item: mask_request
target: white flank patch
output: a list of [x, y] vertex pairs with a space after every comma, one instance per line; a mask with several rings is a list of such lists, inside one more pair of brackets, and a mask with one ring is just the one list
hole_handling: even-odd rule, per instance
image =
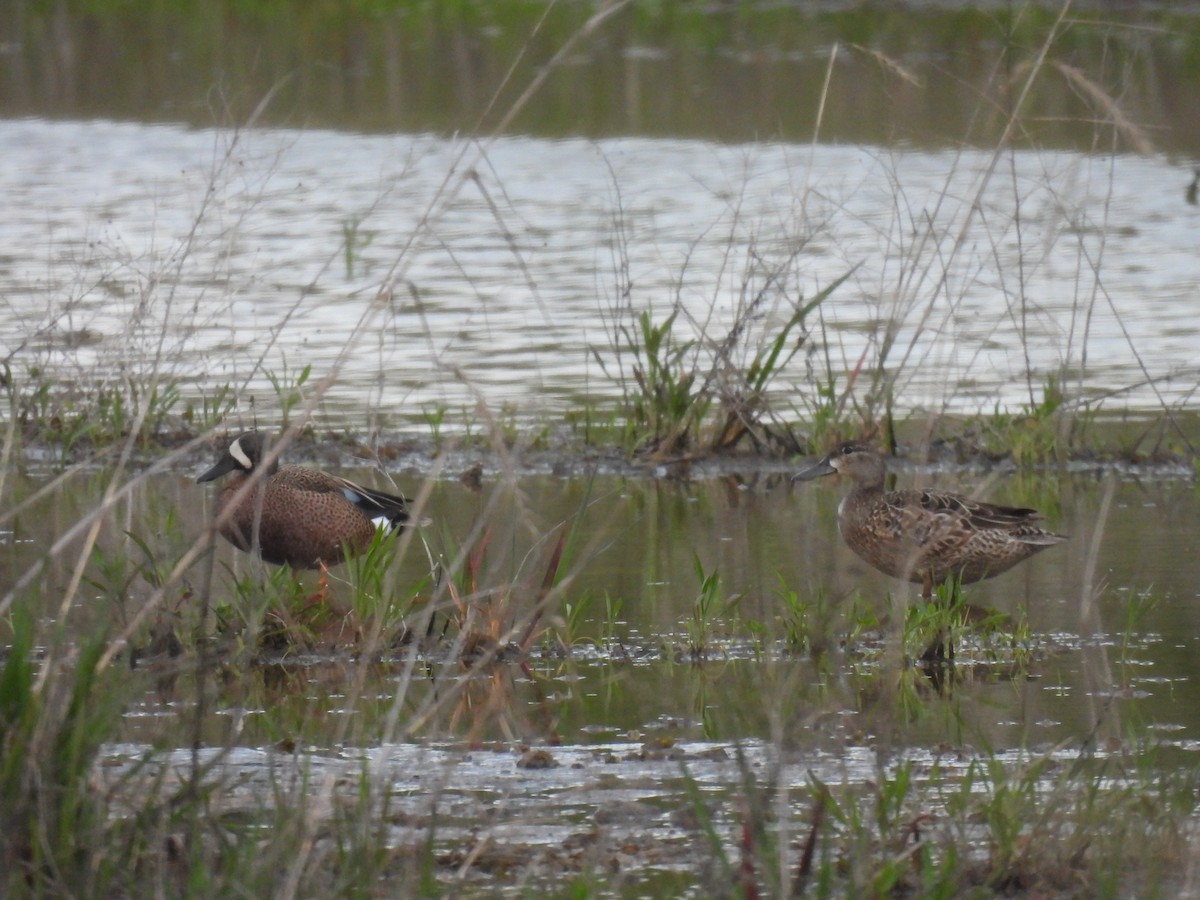
[[253, 465], [250, 459], [240, 444], [240, 440], [234, 440], [229, 447], [229, 452], [238, 464], [248, 471], [252, 469]]

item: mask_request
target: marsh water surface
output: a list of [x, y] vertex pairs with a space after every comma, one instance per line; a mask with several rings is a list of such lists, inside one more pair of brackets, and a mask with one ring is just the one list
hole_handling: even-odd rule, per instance
[[[428, 577], [430, 559], [448, 562], [483, 526], [491, 537], [477, 577], [492, 587], [540, 577], [547, 537], [562, 522], [574, 529], [556, 635], [533, 658], [543, 686], [535, 695], [554, 696], [552, 730], [526, 718], [529, 684], [515, 671], [513, 702], [522, 738], [588, 743], [671, 721], [680, 738], [765, 738], [775, 703], [799, 729], [792, 737], [804, 744], [811, 697], [759, 697], [761, 670], [802, 672], [813, 664], [805, 647], [783, 643], [789, 591], [806, 600], [823, 595], [833, 609], [855, 605], [877, 617], [882, 632], [892, 611], [888, 596], [912, 598], [914, 591], [871, 570], [840, 543], [833, 518], [839, 492], [831, 485], [790, 487], [784, 469], [679, 482], [599, 475], [583, 480], [528, 475], [510, 483], [490, 478], [481, 494], [448, 480], [436, 483], [424, 513], [432, 520], [398, 567], [398, 591], [412, 590]], [[1005, 477], [990, 482], [989, 497], [1047, 510], [1053, 528], [1071, 536], [1070, 542], [970, 591], [971, 601], [1028, 619], [1035, 651], [1028, 672], [1015, 681], [991, 678], [963, 689], [955, 702], [992, 711], [955, 726], [997, 745], [1054, 742], [1086, 732], [1097, 696], [1128, 691], [1131, 714], [1163, 724], [1183, 746], [1200, 746], [1200, 698], [1191, 672], [1200, 626], [1196, 600], [1200, 561], [1181, 551], [1200, 540], [1200, 512], [1192, 480], [1181, 473], [1133, 476], [1080, 472], [1056, 482]], [[296, 710], [289, 726], [304, 743], [327, 744], [355, 716], [355, 742], [373, 743], [371, 708], [389, 708], [393, 667], [372, 669], [371, 701], [354, 710], [339, 709], [336, 686], [351, 664], [335, 652], [306, 679], [304, 666], [278, 683], [283, 693], [249, 706]], [[119, 521], [155, 554], [169, 561], [197, 536], [210, 504], [205, 491], [183, 474], [153, 478], [126, 503]], [[44, 543], [95, 502], [106, 481], [100, 473], [73, 479], [17, 517], [4, 537], [4, 569], [16, 576], [39, 560]], [[720, 599], [707, 634], [714, 651], [699, 668], [685, 664], [695, 600], [701, 589], [697, 568], [720, 576]], [[162, 728], [190, 705], [185, 692], [166, 703], [152, 695], [129, 721], [130, 740], [162, 740]], [[144, 580], [133, 577], [121, 601], [95, 593], [76, 614], [125, 619], [152, 590]], [[236, 601], [233, 579], [253, 573], [248, 558], [223, 545], [218, 548], [217, 596]], [[863, 715], [851, 678], [818, 703], [822, 706]], [[125, 534], [109, 532], [101, 540], [101, 553], [137, 557], [142, 553]], [[965, 475], [912, 471], [905, 479], [969, 490]], [[70, 574], [70, 565], [43, 580], [47, 616]], [[250, 716], [237, 724], [243, 739], [257, 747], [269, 738]], [[213, 720], [211, 738], [219, 744], [233, 723], [222, 714]], [[925, 719], [910, 739], [920, 746], [937, 738]], [[398, 486], [415, 491], [421, 476], [400, 472]], [[567, 626], [567, 607], [586, 610]], [[348, 593], [350, 583], [335, 579], [333, 590]], [[1094, 602], [1081, 593], [1090, 585], [1097, 592]]]
[[1052, 381], [1078, 405], [1155, 410], [1189, 403], [1195, 391], [1200, 320], [1193, 313], [1198, 208], [1184, 203], [1187, 174], [1162, 158], [1097, 157], [1066, 151], [1019, 151], [1005, 157], [1000, 176], [991, 152], [765, 144], [730, 147], [695, 141], [501, 139], [484, 144], [428, 136], [259, 131], [240, 134], [120, 123], [0, 121], [6, 156], [0, 184], [12, 207], [0, 237], [0, 340], [14, 351], [17, 378], [55, 375], [68, 383], [161, 379], [196, 404], [229, 384], [233, 415], [277, 417], [283, 396], [305, 365], [319, 378], [337, 377], [317, 411], [327, 423], [355, 427], [460, 429], [481, 404], [528, 419], [558, 418], [585, 405], [611, 406], [631, 383], [638, 312], [662, 323], [678, 307], [675, 330], [684, 368], [717, 367], [710, 350], [733, 336], [732, 361], [744, 366], [802, 302], [850, 274], [808, 321], [805, 347], [771, 382], [771, 400], [781, 415], [807, 417], [819, 400], [813, 380], [833, 375], [841, 389], [866, 362], [888, 373], [897, 410], [975, 414], [1038, 404]]
[[[786, 467], [698, 474], [689, 481], [597, 473], [589, 478], [486, 475], [482, 492], [445, 478], [432, 485], [421, 542], [394, 563], [401, 593], [428, 580], [430, 559], [449, 561], [465, 542], [490, 534], [477, 578], [483, 587], [540, 580], [548, 533], [565, 521], [575, 528], [564, 593], [530, 654], [471, 674], [455, 659], [405, 644], [361, 660], [352, 646], [315, 648], [206, 678], [185, 657], [138, 663], [118, 742], [106, 747], [104, 773], [114, 788], [140, 778], [185, 778], [196, 760], [189, 744], [199, 737], [201, 765], [219, 763], [222, 809], [252, 811], [282, 785], [338, 795], [366, 771], [389, 784], [390, 844], [407, 847], [436, 815], [439, 846], [450, 852], [486, 829], [489, 866], [542, 866], [547, 872], [624, 857], [644, 871], [633, 881], [645, 885], [703, 862], [689, 797], [697, 785], [721, 831], [736, 827], [735, 798], [747, 767], [785, 791], [825, 783], [865, 783], [897, 765], [964, 779], [976, 747], [1001, 760], [1035, 752], [1061, 761], [1118, 751], [1131, 733], [1147, 735], [1161, 766], [1190, 768], [1200, 750], [1200, 687], [1195, 678], [1200, 561], [1184, 550], [1200, 539], [1200, 506], [1192, 479], [1183, 471], [1079, 471], [1050, 480], [906, 468], [903, 480], [965, 490], [986, 480], [990, 499], [1039, 506], [1072, 541], [970, 591], [970, 600], [1029, 620], [1019, 647], [966, 640], [949, 683], [888, 656], [884, 648], [897, 632], [893, 598], [912, 599], [913, 590], [872, 572], [840, 543], [834, 519], [839, 490], [832, 485], [789, 486]], [[188, 470], [149, 479], [119, 508], [122, 529], [103, 533], [96, 561], [151, 553], [168, 562], [195, 538], [211, 501]], [[106, 485], [105, 472], [77, 474], [13, 520], [2, 547], [4, 568], [15, 576], [38, 560], [45, 542], [97, 502]], [[153, 586], [135, 575], [116, 594], [104, 580], [87, 590], [70, 615], [76, 629], [98, 619], [121, 623], [144, 603]], [[214, 604], [244, 602], [240, 579], [261, 577], [247, 557], [221, 545], [212, 592]], [[706, 651], [696, 656], [698, 567], [720, 578], [720, 599], [700, 633]], [[167, 599], [178, 629], [194, 622], [202, 566]], [[70, 572], [70, 554], [40, 582], [45, 614], [52, 617]], [[391, 473], [397, 486], [415, 495], [432, 460], [410, 460]], [[546, 748], [548, 769], [525, 768], [521, 746]], [[821, 651], [789, 637], [792, 626], [831, 638]], [[353, 589], [345, 566], [333, 576], [334, 598]], [[381, 483], [380, 471], [345, 469], [364, 483]], [[810, 606], [806, 627], [788, 596]], [[411, 738], [404, 729], [418, 711], [423, 719]], [[790, 809], [801, 828], [806, 806]]]

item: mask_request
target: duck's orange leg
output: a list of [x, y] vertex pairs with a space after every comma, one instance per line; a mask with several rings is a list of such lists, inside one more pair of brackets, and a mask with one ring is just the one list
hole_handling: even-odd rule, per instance
[[305, 606], [309, 607], [319, 604], [325, 604], [328, 598], [328, 571], [327, 567], [323, 562], [319, 562], [318, 567], [319, 576], [316, 591], [308, 597]]

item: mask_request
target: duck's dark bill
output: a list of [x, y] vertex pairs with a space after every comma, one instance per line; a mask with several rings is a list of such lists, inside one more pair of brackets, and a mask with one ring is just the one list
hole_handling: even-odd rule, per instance
[[238, 468], [238, 464], [232, 456], [227, 454], [220, 460], [213, 467], [197, 478], [197, 483], [202, 483], [214, 480], [223, 475]]
[[793, 476], [792, 481], [808, 481], [823, 476], [836, 473], [837, 470], [829, 463], [828, 457], [820, 461], [809, 468], [802, 471]]

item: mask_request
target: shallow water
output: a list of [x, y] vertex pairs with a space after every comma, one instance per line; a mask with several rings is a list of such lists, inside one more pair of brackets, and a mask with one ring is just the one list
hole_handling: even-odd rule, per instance
[[628, 331], [643, 308], [661, 322], [678, 302], [677, 341], [698, 340], [681, 364], [704, 373], [715, 365], [714, 349], [741, 316], [748, 321], [729, 358], [742, 367], [771, 339], [793, 307], [850, 271], [854, 273], [810, 318], [804, 346], [772, 384], [774, 408], [786, 418], [807, 417], [828, 362], [841, 390], [865, 361], [855, 392], [862, 399], [881, 356], [898, 411], [985, 412], [1040, 402], [1048, 379], [1057, 377], [1073, 403], [1110, 398], [1105, 409], [1154, 409], [1193, 402], [1200, 321], [1190, 312], [1196, 272], [1195, 209], [1183, 202], [1184, 175], [1166, 159], [1019, 150], [990, 175], [991, 153], [763, 144], [727, 147], [699, 141], [502, 139], [483, 145], [426, 136], [264, 131], [228, 133], [135, 123], [0, 121], [6, 160], [0, 181], [12, 211], [0, 233], [0, 343], [12, 352], [17, 384], [31, 392], [47, 374], [86, 390], [98, 378], [144, 385], [155, 372], [195, 403], [230, 384], [240, 419], [276, 419], [293, 380], [310, 364], [309, 398], [326, 377], [333, 380], [316, 413], [331, 426], [461, 429], [484, 406], [503, 416], [556, 418], [589, 402], [606, 407], [633, 381]]
[[[705, 838], [709, 827], [723, 852], [736, 859], [743, 812], [738, 799], [746, 772], [771, 782], [771, 790], [803, 799], [814, 783], [862, 786], [881, 776], [878, 761], [869, 747], [847, 747], [837, 754], [819, 753], [798, 757], [759, 742], [680, 741], [657, 753], [641, 742], [615, 742], [604, 747], [560, 746], [551, 751], [552, 766], [536, 770], [520, 767], [517, 755], [505, 748], [392, 745], [361, 753], [311, 754], [298, 759], [281, 752], [237, 750], [229, 754], [175, 752], [145, 765], [146, 747], [135, 745], [112, 746], [101, 778], [116, 787], [125, 779], [152, 779], [167, 768], [166, 787], [174, 790], [195, 763], [211, 767], [204, 780], [237, 785], [222, 793], [217, 815], [257, 814], [263, 796], [306, 783], [322, 794], [346, 803], [364, 773], [388, 793], [377, 814], [387, 825], [384, 845], [390, 848], [420, 846], [431, 840], [442, 854], [479, 843], [486, 849], [466, 887], [482, 878], [488, 897], [503, 889], [483, 873], [494, 867], [520, 870], [522, 880], [558, 886], [566, 873], [589, 867], [625, 872], [624, 879], [648, 897], [665, 874], [702, 872], [712, 865], [713, 848]], [[971, 754], [911, 752], [901, 761], [919, 786], [935, 771], [946, 786], [964, 782], [974, 761]], [[792, 833], [806, 833], [812, 801], [782, 806], [780, 813], [789, 819], [777, 825]], [[1071, 753], [1052, 751], [1043, 755], [1050, 770], [1074, 761]], [[1015, 768], [1030, 761], [1026, 754], [1000, 752], [993, 758]], [[1040, 790], [1050, 783], [1049, 777], [1036, 782]]]
[[[400, 594], [427, 584], [430, 559], [450, 565], [462, 546], [488, 538], [475, 577], [483, 589], [516, 585], [501, 620], [520, 619], [534, 600], [526, 585], [540, 583], [559, 523], [571, 528], [563, 592], [548, 620], [557, 638], [536, 644], [528, 673], [512, 662], [478, 685], [481, 692], [499, 689], [510, 701], [496, 719], [441, 713], [422, 732], [425, 736], [503, 738], [588, 744], [669, 727], [679, 739], [769, 739], [774, 733], [772, 703], [787, 697], [788, 740], [807, 746], [823, 732], [811, 730], [803, 709], [812, 703], [837, 716], [836, 734], [874, 729], [873, 673], [888, 660], [873, 655], [889, 632], [890, 596], [911, 598], [916, 590], [875, 573], [843, 547], [833, 522], [839, 491], [832, 485], [789, 486], [783, 471], [678, 482], [598, 475], [589, 480], [527, 475], [510, 484], [489, 474], [481, 494], [450, 480], [435, 483], [424, 514], [432, 520], [396, 567]], [[1033, 662], [1012, 681], [991, 647], [966, 642], [959, 655], [966, 678], [954, 698], [961, 722], [925, 718], [900, 743], [926, 747], [939, 740], [984, 740], [993, 747], [1051, 744], [1085, 734], [1111, 696], [1138, 721], [1155, 724], [1172, 747], [1200, 748], [1200, 690], [1191, 673], [1200, 632], [1196, 601], [1200, 562], [1180, 550], [1200, 541], [1200, 510], [1190, 478], [1080, 473], [1055, 483], [1004, 477], [989, 482], [988, 499], [1038, 507], [1069, 540], [1004, 575], [969, 588], [970, 602], [1028, 618]], [[304, 745], [373, 744], [382, 737], [410, 651], [401, 647], [372, 668], [362, 704], [345, 710], [338, 698], [349, 692], [359, 667], [339, 650], [297, 659], [221, 689], [204, 731], [212, 743], [242, 742], [258, 747], [289, 735]], [[153, 592], [136, 570], [148, 551], [162, 572], [196, 539], [212, 498], [183, 471], [141, 484], [103, 531], [83, 597], [67, 615], [72, 628], [87, 632], [99, 618], [124, 623]], [[106, 484], [101, 474], [82, 474], [19, 514], [4, 534], [2, 563], [11, 584], [96, 500]], [[832, 659], [841, 676], [829, 683], [826, 665], [784, 641], [787, 593], [846, 615], [832, 626], [837, 641], [863, 617], [877, 622]], [[127, 719], [127, 739], [156, 743], [194, 715], [194, 685], [186, 678], [154, 683]], [[698, 666], [687, 661], [697, 639], [693, 614], [701, 583], [697, 567], [720, 578], [719, 602], [701, 632], [709, 661]], [[232, 578], [254, 574], [246, 556], [219, 545], [213, 602], [234, 599]], [[70, 549], [34, 587], [45, 616], [53, 616], [74, 563]], [[980, 475], [907, 471], [901, 479], [968, 491]], [[350, 567], [334, 571], [333, 596], [348, 600]], [[396, 486], [415, 496], [422, 482], [412, 471], [398, 473]], [[177, 592], [166, 603], [181, 616], [196, 602]], [[416, 680], [405, 703], [414, 708], [431, 684]], [[203, 582], [203, 565], [195, 565], [184, 581], [195, 592]], [[447, 665], [433, 657], [419, 664], [431, 676]], [[379, 482], [378, 472], [348, 470], [350, 477]]]
[[[101, 748], [95, 782], [109, 787], [118, 813], [195, 776], [213, 787], [211, 816], [235, 823], [285, 803], [322, 822], [371, 784], [372, 821], [386, 824], [383, 845], [408, 853], [428, 844], [443, 867], [560, 887], [565, 874], [599, 867], [646, 891], [674, 893], [696, 883], [712, 857], [706, 829], [734, 859], [748, 790], [776, 793], [784, 833], [806, 834], [816, 782], [869, 794], [881, 780], [911, 780], [905, 803], [931, 819], [929, 835], [958, 827], [943, 809], [959, 791], [999, 792], [997, 764], [1047, 798], [1063, 790], [1058, 780], [1089, 760], [1166, 779], [1194, 770], [1200, 746], [1200, 690], [1193, 673], [1200, 631], [1195, 600], [1200, 561], [1185, 551], [1200, 537], [1200, 510], [1192, 477], [1182, 470], [1059, 473], [1057, 480], [900, 466], [899, 480], [967, 491], [985, 483], [988, 499], [1038, 507], [1070, 541], [968, 591], [970, 602], [1029, 617], [1029, 637], [960, 635], [956, 665], [925, 671], [895, 654], [897, 600], [915, 592], [872, 571], [850, 554], [836, 535], [837, 486], [824, 482], [792, 487], [786, 467], [696, 472], [690, 481], [599, 473], [590, 478], [527, 474], [506, 479], [488, 463], [479, 493], [449, 477], [432, 483], [418, 540], [391, 569], [399, 596], [427, 590], [430, 559], [449, 564], [463, 547], [487, 539], [467, 605], [482, 628], [491, 609], [504, 627], [530, 613], [558, 526], [572, 527], [558, 595], [530, 652], [471, 673], [458, 657], [455, 631], [360, 658], [351, 638], [251, 662], [231, 650], [200, 666], [191, 640], [208, 571], [202, 558], [168, 594], [158, 617], [185, 639], [182, 656], [150, 655], [120, 674], [124, 707], [114, 740]], [[22, 595], [50, 635], [57, 618], [75, 638], [123, 626], [154, 594], [146, 572], [167, 570], [192, 543], [211, 512], [211, 489], [193, 482], [208, 460], [197, 457], [190, 466], [142, 480], [107, 521], [74, 605], [60, 605], [75, 562], [71, 544]], [[20, 576], [103, 495], [109, 473], [78, 470], [12, 518], [0, 538], [0, 566], [8, 583]], [[236, 582], [260, 580], [248, 557], [221, 543], [217, 550], [209, 607], [244, 604]], [[831, 622], [810, 632], [827, 647], [821, 656], [788, 639], [788, 594]], [[395, 487], [416, 497], [434, 460], [409, 460], [389, 473]], [[697, 619], [698, 567], [720, 578], [717, 603], [702, 626]], [[352, 566], [331, 573], [333, 602], [348, 602]], [[968, 825], [969, 851], [986, 855], [989, 837], [984, 825]], [[16, 500], [47, 483], [43, 475], [9, 482]], [[345, 475], [383, 487], [384, 473], [346, 465]], [[523, 766], [525, 747], [537, 748], [547, 769]], [[1119, 774], [1096, 782], [1106, 790], [1122, 789]], [[412, 613], [414, 628], [424, 629], [422, 605]], [[132, 643], [146, 646], [144, 626]]]

